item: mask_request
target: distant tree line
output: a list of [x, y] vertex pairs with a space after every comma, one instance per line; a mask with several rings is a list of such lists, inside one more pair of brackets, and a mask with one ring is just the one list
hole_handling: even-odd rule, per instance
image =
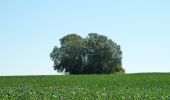
[[64, 71], [69, 73], [72, 74], [107, 74], [121, 72], [119, 73], [124, 73], [125, 71], [122, 67], [122, 53], [120, 45], [118, 45], [110, 39], [109, 40], [106, 36], [95, 33], [89, 33], [87, 37], [86, 38], [82, 38], [82, 37], [76, 34], [69, 34], [60, 39], [60, 47], [55, 46], [52, 51], [50, 55], [51, 60], [54, 62], [54, 66], [53, 64], [54, 69], [60, 72]]

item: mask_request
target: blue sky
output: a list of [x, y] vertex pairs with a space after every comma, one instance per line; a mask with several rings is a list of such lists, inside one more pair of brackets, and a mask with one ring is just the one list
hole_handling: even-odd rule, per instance
[[84, 37], [90, 32], [94, 32], [105, 35], [121, 45], [123, 53], [123, 66], [126, 70], [127, 73], [150, 72], [170, 72], [170, 29], [170, 0], [59, 0], [0, 0], [0, 75], [35, 75], [58, 74], [52, 69], [53, 62], [50, 60], [49, 55], [55, 45], [59, 46], [59, 39], [63, 36], [70, 33], [76, 33]]

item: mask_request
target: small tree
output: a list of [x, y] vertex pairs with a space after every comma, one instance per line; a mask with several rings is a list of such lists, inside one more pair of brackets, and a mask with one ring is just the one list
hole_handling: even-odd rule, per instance
[[67, 72], [69, 72], [71, 74], [76, 74], [81, 73], [83, 72], [82, 59], [82, 54], [84, 46], [84, 41], [82, 37], [76, 34], [71, 34], [67, 35], [60, 39], [61, 48], [60, 46], [60, 48], [56, 47], [55, 46], [51, 54], [50, 55], [51, 58], [54, 62], [54, 69], [60, 71], [60, 72], [64, 70]]

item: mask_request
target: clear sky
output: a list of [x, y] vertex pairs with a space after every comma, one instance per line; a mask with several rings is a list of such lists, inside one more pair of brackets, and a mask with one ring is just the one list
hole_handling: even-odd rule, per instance
[[105, 35], [117, 43], [121, 45], [123, 53], [123, 66], [126, 70], [127, 73], [148, 72], [170, 72], [170, 0], [0, 0], [0, 75], [35, 75], [58, 74], [52, 69], [53, 62], [50, 60], [49, 55], [55, 45], [59, 46], [59, 38], [69, 33], [76, 33], [84, 37], [90, 32], [94, 32]]

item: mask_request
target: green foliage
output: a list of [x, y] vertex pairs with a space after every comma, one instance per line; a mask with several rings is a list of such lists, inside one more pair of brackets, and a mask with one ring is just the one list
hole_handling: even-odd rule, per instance
[[88, 69], [87, 72], [92, 73], [100, 74], [103, 73], [110, 73], [119, 72], [119, 70], [115, 70], [119, 67], [123, 69], [122, 66], [122, 52], [119, 45], [118, 45], [111, 40], [106, 37], [107, 36], [100, 35], [96, 33], [90, 33], [86, 39], [86, 51], [85, 51], [87, 56], [88, 62], [87, 66], [86, 68]]
[[54, 76], [32, 76], [4, 77], [0, 77], [0, 100], [67, 100], [121, 100], [169, 100], [170, 98], [170, 77], [169, 79], [170, 74], [157, 74], [151, 73], [153, 74], [126, 74], [104, 75], [76, 75]]
[[82, 72], [83, 68], [82, 67], [82, 54], [84, 46], [84, 40], [78, 35], [74, 34], [70, 34], [66, 36], [61, 39], [60, 38], [61, 46], [60, 48], [56, 47], [55, 46], [51, 54], [50, 55], [51, 58], [54, 62], [54, 69], [60, 71], [60, 72], [64, 70], [67, 72], [71, 73], [69, 74], [77, 73], [77, 74]]
[[54, 48], [50, 55], [51, 58], [54, 63], [54, 69], [59, 71], [60, 72], [64, 70], [66, 71], [64, 72], [68, 72], [71, 74], [106, 74], [118, 72], [125, 72], [125, 71], [122, 67], [122, 52], [120, 46], [118, 45], [110, 39], [109, 40], [106, 36], [100, 35], [96, 33], [89, 33], [87, 37], [83, 39], [82, 37], [76, 34], [69, 34], [60, 39], [61, 48], [55, 47]]

